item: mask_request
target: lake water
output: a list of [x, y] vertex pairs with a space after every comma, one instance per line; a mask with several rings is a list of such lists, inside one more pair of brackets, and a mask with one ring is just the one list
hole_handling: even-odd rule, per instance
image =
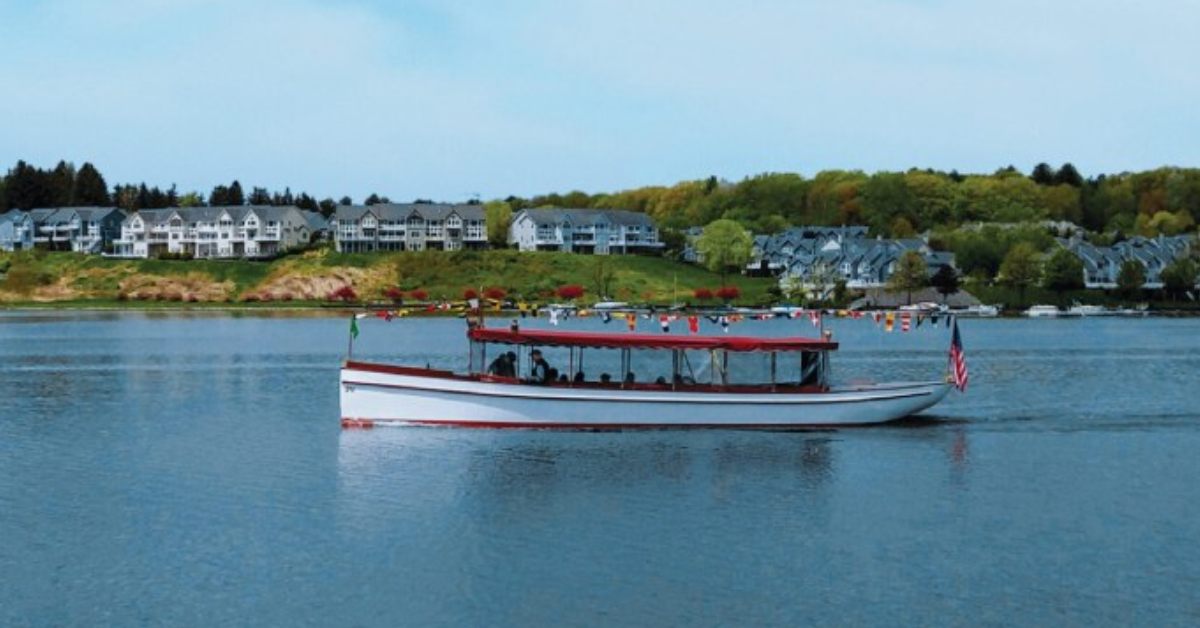
[[[962, 321], [972, 388], [936, 407], [930, 419], [879, 428], [793, 433], [702, 431], [591, 433], [403, 428], [342, 431], [338, 421], [336, 369], [346, 350], [347, 319], [283, 316], [0, 313], [0, 625], [556, 625], [1198, 625], [1200, 616], [1200, 320]], [[888, 380], [938, 376], [946, 364], [946, 329], [884, 334], [864, 320], [832, 323], [844, 349], [834, 358], [835, 377]], [[465, 360], [462, 320], [363, 320], [356, 355], [460, 368]], [[737, 327], [737, 333], [813, 333], [805, 321], [769, 321]], [[600, 328], [599, 322], [572, 320], [563, 328]]]

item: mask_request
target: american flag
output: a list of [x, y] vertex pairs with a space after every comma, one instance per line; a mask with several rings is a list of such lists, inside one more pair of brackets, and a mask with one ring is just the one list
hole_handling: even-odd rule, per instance
[[969, 379], [969, 374], [957, 322], [954, 320], [953, 327], [952, 340], [949, 353], [950, 367], [952, 372], [953, 384], [960, 391], [965, 392]]

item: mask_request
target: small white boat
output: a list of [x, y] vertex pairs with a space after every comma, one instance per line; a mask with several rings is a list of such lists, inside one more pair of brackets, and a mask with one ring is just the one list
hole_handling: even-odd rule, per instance
[[618, 310], [627, 309], [631, 306], [626, 302], [618, 301], [603, 301], [595, 303], [592, 307], [593, 310]]
[[972, 305], [965, 308], [950, 311], [957, 316], [964, 318], [994, 318], [999, 316], [1000, 312], [1000, 308], [995, 305], [989, 305], [982, 304], [978, 305]]
[[1110, 316], [1116, 313], [1111, 311], [1100, 305], [1088, 305], [1076, 303], [1066, 310], [1066, 316], [1088, 317], [1101, 316]]
[[[541, 330], [486, 329], [478, 326], [467, 331], [472, 355], [466, 373], [347, 360], [340, 372], [340, 402], [343, 427], [371, 427], [384, 424], [507, 428], [625, 429], [644, 428], [805, 428], [876, 424], [909, 416], [939, 403], [952, 386], [947, 380], [842, 386], [829, 385], [829, 357], [839, 344], [824, 339], [593, 333]], [[512, 373], [519, 373], [534, 348], [569, 353], [566, 366], [579, 374], [567, 380], [541, 381], [491, 374], [484, 368], [490, 348], [492, 355], [518, 353]], [[584, 352], [618, 351], [623, 372], [629, 372], [635, 349], [641, 365], [656, 355], [664, 375], [651, 384], [627, 378], [584, 377]], [[760, 364], [770, 362], [769, 376], [749, 384], [734, 365], [751, 352]]]
[[1058, 317], [1062, 312], [1056, 306], [1050, 305], [1034, 305], [1025, 311], [1024, 315], [1031, 318], [1048, 317]]

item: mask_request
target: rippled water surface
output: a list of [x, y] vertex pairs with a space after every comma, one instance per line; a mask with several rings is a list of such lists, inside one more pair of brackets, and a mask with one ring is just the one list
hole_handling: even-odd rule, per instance
[[[969, 395], [954, 394], [926, 419], [882, 428], [796, 433], [705, 431], [589, 433], [401, 428], [343, 432], [338, 425], [336, 369], [346, 350], [345, 318], [206, 315], [6, 313], [0, 324], [0, 625], [622, 625], [1200, 625], [1200, 320], [963, 321], [972, 379]], [[866, 321], [838, 321], [835, 375], [843, 380], [928, 378], [945, 368], [945, 329], [883, 334]], [[363, 321], [356, 355], [459, 368], [466, 362], [461, 320]], [[736, 331], [774, 335], [814, 331], [800, 321], [767, 321]], [[599, 322], [573, 320], [567, 328], [600, 328]]]

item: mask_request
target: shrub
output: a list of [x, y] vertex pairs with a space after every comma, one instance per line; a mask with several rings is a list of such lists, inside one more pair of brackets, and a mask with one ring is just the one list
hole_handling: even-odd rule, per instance
[[330, 300], [340, 300], [344, 302], [358, 301], [358, 295], [350, 285], [344, 285], [331, 293], [329, 297]]
[[497, 287], [489, 287], [484, 292], [484, 296], [489, 299], [500, 300], [506, 297], [507, 293], [504, 289]]
[[476, 299], [478, 298], [478, 291], [469, 288], [464, 290], [463, 297], [465, 300]]
[[739, 297], [740, 295], [740, 290], [735, 286], [723, 286], [717, 290], [715, 294], [719, 298], [726, 301], [730, 301]]
[[404, 292], [397, 287], [393, 286], [384, 290], [384, 296], [394, 302], [399, 302], [403, 300]]
[[573, 300], [582, 297], [584, 293], [584, 288], [577, 284], [567, 284], [559, 287], [556, 292], [557, 296], [563, 299]]
[[693, 297], [698, 300], [709, 300], [713, 298], [713, 292], [710, 288], [698, 288], [693, 291]]
[[420, 301], [428, 299], [428, 294], [425, 290], [421, 289], [415, 289], [409, 292], [409, 294], [412, 298]]

